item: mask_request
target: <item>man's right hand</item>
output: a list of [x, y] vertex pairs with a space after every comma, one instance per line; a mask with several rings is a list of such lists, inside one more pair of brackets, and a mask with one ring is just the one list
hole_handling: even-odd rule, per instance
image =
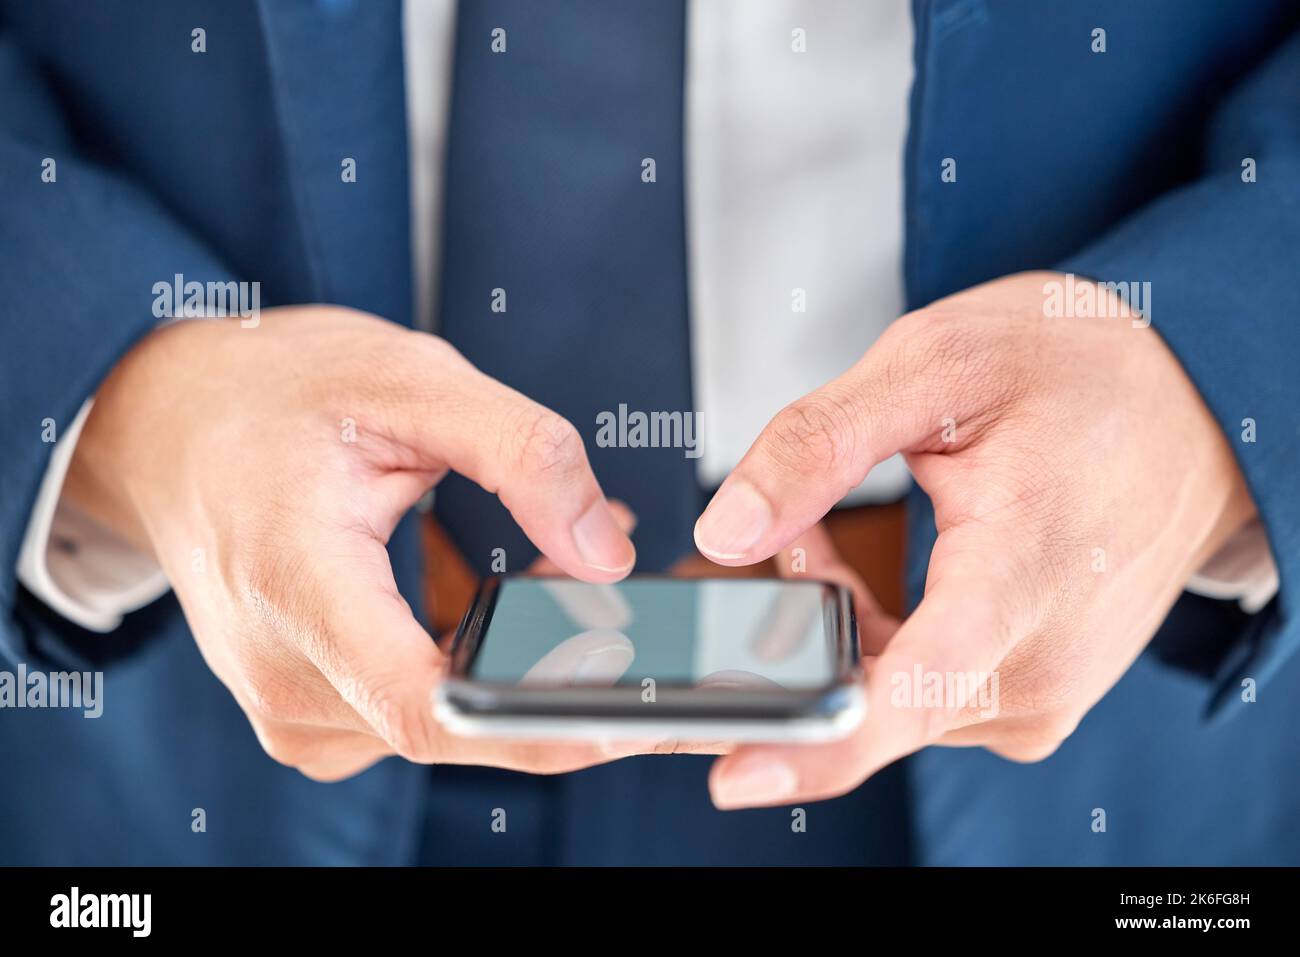
[[447, 663], [396, 589], [385, 545], [402, 514], [451, 469], [498, 495], [530, 539], [562, 571], [589, 582], [619, 581], [633, 568], [635, 552], [591, 471], [580, 436], [568, 421], [473, 368], [453, 347], [439, 339], [345, 308], [317, 306], [266, 310], [257, 328], [242, 328], [237, 321], [189, 320], [160, 328], [137, 345], [104, 381], [77, 446], [64, 491], [73, 503], [157, 559], [171, 581], [202, 654], [245, 711], [265, 751], [321, 781], [349, 777], [394, 752], [412, 761], [485, 764], [538, 772], [571, 770], [618, 756], [595, 746], [457, 739], [432, 718], [431, 695]]

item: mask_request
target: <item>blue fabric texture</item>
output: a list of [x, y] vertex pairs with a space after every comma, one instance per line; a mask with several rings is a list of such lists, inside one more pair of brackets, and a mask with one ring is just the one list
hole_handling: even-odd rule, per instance
[[[260, 281], [263, 305], [335, 301], [409, 325], [413, 308], [399, 2], [0, 1], [0, 295], [8, 308], [0, 362], [0, 564], [0, 667], [103, 667], [104, 717], [47, 711], [0, 711], [0, 863], [891, 863], [1300, 863], [1300, 758], [1296, 591], [1300, 584], [1296, 251], [1300, 246], [1300, 47], [1295, 4], [1152, 1], [1049, 5], [1022, 0], [914, 0], [917, 69], [908, 142], [905, 277], [911, 306], [1019, 269], [1058, 268], [1105, 280], [1152, 282], [1153, 319], [1231, 439], [1280, 563], [1281, 594], [1256, 616], [1222, 602], [1185, 597], [1141, 660], [1048, 762], [1020, 767], [975, 750], [928, 750], [838, 801], [808, 806], [808, 832], [793, 833], [788, 809], [722, 814], [707, 805], [704, 758], [645, 758], [553, 779], [388, 761], [344, 784], [317, 785], [265, 757], [235, 703], [203, 664], [174, 598], [157, 601], [107, 636], [81, 633], [24, 592], [11, 571], [52, 446], [40, 440], [45, 418], [64, 428], [111, 367], [154, 325], [152, 284], [173, 278]], [[574, 419], [586, 436], [601, 409], [690, 409], [681, 135], [685, 19], [682, 4], [537, 4], [467, 4], [460, 27], [449, 155], [443, 322], [449, 336], [485, 368]], [[642, 515], [642, 557], [661, 568], [687, 547], [697, 499], [683, 455], [612, 455], [588, 442], [598, 475]], [[442, 516], [476, 565], [488, 544], [525, 557], [528, 550], [493, 501], [453, 482], [438, 501]], [[389, 546], [401, 590], [419, 611], [418, 535], [408, 520]], [[917, 594], [934, 529], [925, 500], [913, 496], [910, 583]], [[493, 56], [489, 29], [507, 30], [509, 53]], [[1258, 702], [1240, 703], [1241, 678], [1259, 680]], [[511, 813], [506, 836], [489, 828], [494, 807]], [[642, 158], [656, 158], [656, 183], [640, 181]], [[190, 51], [194, 26], [205, 28], [207, 53]], [[1257, 160], [1256, 182], [1241, 181], [1242, 158]], [[507, 313], [489, 309], [495, 287], [507, 292]], [[1255, 444], [1239, 440], [1244, 418], [1258, 424]], [[207, 832], [191, 831], [193, 809], [206, 810]], [[57, 161], [57, 182], [42, 182], [44, 159]], [[1095, 808], [1107, 810], [1107, 832], [1092, 830]], [[956, 182], [939, 178], [947, 158], [956, 160]], [[1106, 29], [1106, 52], [1092, 52], [1097, 27]], [[356, 161], [356, 183], [339, 177], [346, 160]]]

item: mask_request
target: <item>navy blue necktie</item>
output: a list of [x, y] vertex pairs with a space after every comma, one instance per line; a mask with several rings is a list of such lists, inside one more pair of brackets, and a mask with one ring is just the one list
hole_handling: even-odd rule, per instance
[[[606, 496], [625, 500], [637, 514], [638, 570], [661, 570], [692, 548], [691, 531], [701, 505], [694, 467], [684, 448], [598, 447], [597, 415], [643, 412], [692, 413], [683, 188], [684, 3], [659, 0], [586, 1], [545, 4], [525, 0], [461, 3], [458, 23], [447, 166], [439, 332], [483, 370], [566, 417], [578, 428]], [[435, 513], [479, 573], [488, 572], [493, 549], [505, 547], [509, 571], [521, 571], [536, 553], [499, 502], [454, 475], [438, 488]]]
[[[691, 531], [701, 505], [693, 465], [680, 448], [599, 448], [594, 440], [598, 412], [691, 410], [682, 173], [684, 6], [681, 0], [584, 0], [559, 3], [473, 1], [460, 4], [448, 163], [440, 331], [481, 368], [568, 417], [581, 432], [605, 493], [626, 500], [638, 512], [638, 570], [662, 568], [692, 548]], [[441, 863], [769, 863], [896, 862], [902, 859], [902, 773], [889, 768], [853, 797], [822, 805], [814, 834], [791, 835], [787, 808], [719, 815], [706, 798], [707, 759], [658, 757], [620, 761], [575, 775], [535, 778], [478, 769], [437, 768], [421, 859]], [[520, 571], [533, 552], [506, 512], [490, 497], [453, 475], [437, 489], [437, 515], [481, 573], [487, 570], [492, 547], [506, 547], [509, 569]], [[509, 808], [511, 841], [488, 835], [483, 820], [495, 806]], [[491, 311], [493, 289], [505, 289], [506, 312]], [[505, 53], [492, 53], [492, 32], [505, 30]], [[642, 182], [642, 161], [655, 160], [655, 183]]]

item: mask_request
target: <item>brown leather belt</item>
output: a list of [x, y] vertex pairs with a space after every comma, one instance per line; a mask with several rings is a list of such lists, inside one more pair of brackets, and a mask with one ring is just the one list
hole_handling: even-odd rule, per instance
[[[894, 615], [901, 615], [903, 607], [903, 569], [905, 538], [905, 505], [901, 502], [885, 505], [839, 509], [829, 514], [825, 521], [832, 538], [845, 561], [860, 573], [884, 609]], [[445, 633], [457, 626], [478, 585], [478, 578], [465, 562], [450, 539], [429, 515], [424, 517], [423, 532], [426, 566], [426, 608], [437, 633]], [[729, 568], [716, 565], [695, 554], [678, 567], [688, 576], [747, 577], [769, 576], [777, 574], [770, 561], [742, 568]]]

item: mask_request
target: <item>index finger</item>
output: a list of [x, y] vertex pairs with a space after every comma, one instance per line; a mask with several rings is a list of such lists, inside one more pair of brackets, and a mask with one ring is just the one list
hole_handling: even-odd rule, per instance
[[565, 573], [586, 581], [607, 582], [622, 579], [634, 565], [635, 551], [593, 474], [580, 433], [565, 418], [478, 370], [445, 342], [424, 336], [404, 372], [419, 382], [396, 399], [386, 395], [383, 401], [390, 431], [431, 468], [450, 468], [498, 496], [529, 539]]

